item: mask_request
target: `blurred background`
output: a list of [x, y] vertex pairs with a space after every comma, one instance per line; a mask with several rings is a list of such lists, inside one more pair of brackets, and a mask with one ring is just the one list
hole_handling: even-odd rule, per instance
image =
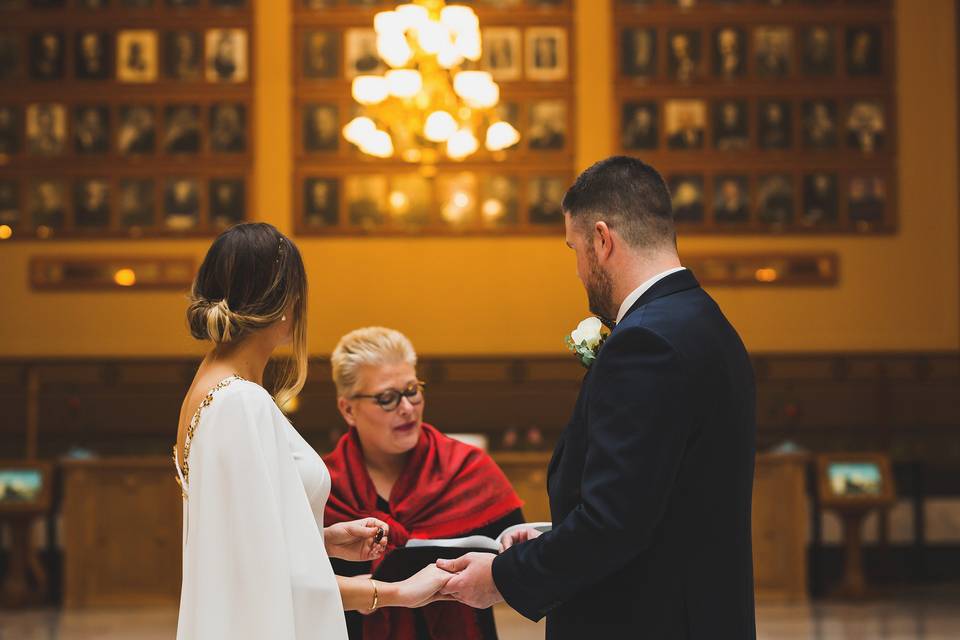
[[[960, 529], [960, 242], [957, 177], [958, 15], [955, 0], [500, 0], [420, 1], [403, 9], [377, 0], [0, 0], [0, 521], [2, 525], [0, 638], [172, 638], [179, 594], [180, 497], [170, 456], [180, 403], [204, 350], [185, 329], [186, 292], [199, 261], [219, 230], [242, 220], [270, 221], [300, 246], [308, 269], [310, 374], [306, 388], [287, 410], [297, 429], [322, 453], [344, 432], [326, 359], [341, 334], [372, 323], [400, 329], [417, 347], [427, 391], [426, 419], [449, 433], [467, 434], [490, 451], [524, 499], [529, 520], [548, 520], [545, 467], [576, 396], [583, 368], [565, 351], [564, 338], [589, 311], [566, 246], [559, 200], [578, 172], [612, 153], [638, 155], [662, 171], [673, 192], [681, 255], [737, 327], [753, 357], [758, 383], [758, 450], [754, 502], [754, 547], [759, 631], [762, 638], [944, 638], [960, 636]], [[501, 638], [541, 638], [542, 628], [498, 607]]]

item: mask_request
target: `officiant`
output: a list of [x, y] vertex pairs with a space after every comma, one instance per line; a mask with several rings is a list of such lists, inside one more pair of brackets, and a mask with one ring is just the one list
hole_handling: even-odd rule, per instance
[[[350, 428], [325, 461], [332, 476], [332, 488], [325, 512], [325, 526], [372, 515], [390, 524], [388, 554], [412, 538], [448, 538], [482, 534], [495, 539], [504, 528], [524, 522], [520, 499], [491, 457], [479, 449], [448, 437], [422, 420], [424, 405], [424, 385], [416, 376], [416, 355], [410, 340], [398, 331], [376, 327], [355, 330], [342, 338], [332, 354], [331, 362], [340, 413]], [[346, 613], [350, 640], [389, 638], [396, 640], [487, 640], [497, 638], [492, 609], [476, 610], [456, 602], [437, 602], [420, 609], [381, 609], [369, 615]], [[338, 575], [360, 575], [373, 572], [370, 563], [333, 562]]]

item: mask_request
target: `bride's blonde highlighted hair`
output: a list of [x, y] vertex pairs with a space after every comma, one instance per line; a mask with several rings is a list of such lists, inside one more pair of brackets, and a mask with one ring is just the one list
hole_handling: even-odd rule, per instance
[[192, 337], [201, 340], [210, 340], [219, 346], [238, 342], [253, 332], [271, 325], [289, 313], [288, 321], [292, 323], [292, 359], [278, 369], [274, 389], [275, 400], [280, 407], [302, 390], [307, 375], [306, 314], [307, 283], [304, 265], [298, 248], [274, 227], [265, 223], [243, 223], [230, 228], [219, 235], [209, 249], [193, 283], [187, 317]]

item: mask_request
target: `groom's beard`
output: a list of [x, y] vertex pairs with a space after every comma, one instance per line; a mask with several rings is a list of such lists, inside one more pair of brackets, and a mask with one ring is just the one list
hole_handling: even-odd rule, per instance
[[595, 250], [589, 244], [587, 248], [588, 253], [589, 269], [588, 280], [585, 284], [590, 311], [602, 320], [606, 320], [608, 324], [612, 324], [616, 316], [612, 301], [613, 283], [608, 273], [599, 266]]

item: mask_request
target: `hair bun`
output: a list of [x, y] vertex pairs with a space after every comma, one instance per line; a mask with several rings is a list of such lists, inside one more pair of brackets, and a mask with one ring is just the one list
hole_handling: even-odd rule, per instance
[[239, 332], [235, 314], [230, 310], [227, 300], [223, 299], [217, 301], [193, 297], [187, 312], [188, 321], [192, 337], [201, 340], [210, 340], [218, 344], [227, 343], [237, 337]]

